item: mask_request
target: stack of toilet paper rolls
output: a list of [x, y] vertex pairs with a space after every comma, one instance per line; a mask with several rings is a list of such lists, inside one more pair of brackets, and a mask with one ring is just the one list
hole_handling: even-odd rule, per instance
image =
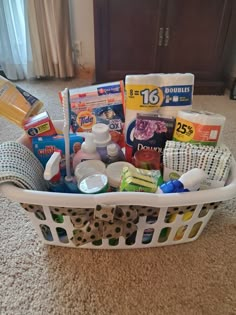
[[154, 112], [164, 116], [176, 117], [179, 110], [190, 110], [192, 107], [192, 100], [194, 84], [194, 75], [190, 73], [177, 73], [175, 74], [158, 74], [136, 75], [127, 75], [125, 80], [126, 88], [126, 111], [125, 115], [126, 119], [125, 127], [126, 143], [126, 157], [129, 162], [132, 155], [133, 133], [137, 113], [141, 113]]

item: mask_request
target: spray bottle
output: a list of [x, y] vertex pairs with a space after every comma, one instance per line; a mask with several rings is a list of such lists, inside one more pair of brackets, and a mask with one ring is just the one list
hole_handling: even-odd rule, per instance
[[64, 182], [63, 178], [61, 177], [60, 170], [61, 154], [61, 150], [60, 152], [59, 150], [54, 152], [48, 161], [45, 168], [44, 175], [44, 179], [48, 181], [49, 181], [49, 190], [53, 192], [63, 192], [65, 191]]
[[195, 168], [185, 173], [177, 180], [171, 180], [165, 183], [160, 186], [160, 192], [163, 193], [167, 193], [186, 192], [199, 190], [200, 186], [200, 185], [207, 177], [206, 173], [201, 169], [197, 168]]

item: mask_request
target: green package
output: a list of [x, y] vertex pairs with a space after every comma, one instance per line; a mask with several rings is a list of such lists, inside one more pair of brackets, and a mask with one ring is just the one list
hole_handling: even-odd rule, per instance
[[122, 173], [121, 180], [120, 191], [141, 192], [148, 192], [155, 193], [157, 189], [158, 186], [162, 184], [163, 180], [161, 174], [159, 170], [151, 170], [137, 169], [137, 168], [134, 170], [127, 167], [124, 167]]

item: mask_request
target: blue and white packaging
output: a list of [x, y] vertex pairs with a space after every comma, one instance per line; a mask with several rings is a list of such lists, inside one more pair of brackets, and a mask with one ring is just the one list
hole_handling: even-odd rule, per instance
[[[32, 138], [32, 143], [33, 151], [35, 155], [39, 160], [45, 169], [46, 164], [50, 158], [53, 153], [57, 150], [61, 150], [62, 154], [62, 157], [60, 167], [61, 171], [61, 175], [64, 176], [66, 175], [65, 158], [65, 145], [64, 136], [60, 135], [56, 135], [58, 136], [36, 137]], [[76, 134], [70, 134], [70, 153], [71, 161], [72, 161], [74, 156], [80, 149], [84, 139], [83, 137]]]

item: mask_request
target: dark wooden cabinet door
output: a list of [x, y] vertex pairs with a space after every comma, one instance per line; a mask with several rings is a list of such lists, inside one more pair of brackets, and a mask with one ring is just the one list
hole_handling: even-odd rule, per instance
[[160, 56], [159, 37], [159, 31], [164, 20], [163, 8], [164, 0], [94, 0], [95, 41], [96, 71], [96, 81], [98, 82], [121, 79], [124, 79], [126, 74], [139, 73], [159, 72], [160, 68]]
[[232, 2], [231, 0], [168, 0], [167, 3], [166, 13], [165, 32], [169, 32], [169, 40], [165, 36], [161, 66], [161, 72], [190, 72], [194, 73], [197, 81], [201, 80], [216, 81], [222, 79], [224, 46], [226, 38], [230, 17]]

